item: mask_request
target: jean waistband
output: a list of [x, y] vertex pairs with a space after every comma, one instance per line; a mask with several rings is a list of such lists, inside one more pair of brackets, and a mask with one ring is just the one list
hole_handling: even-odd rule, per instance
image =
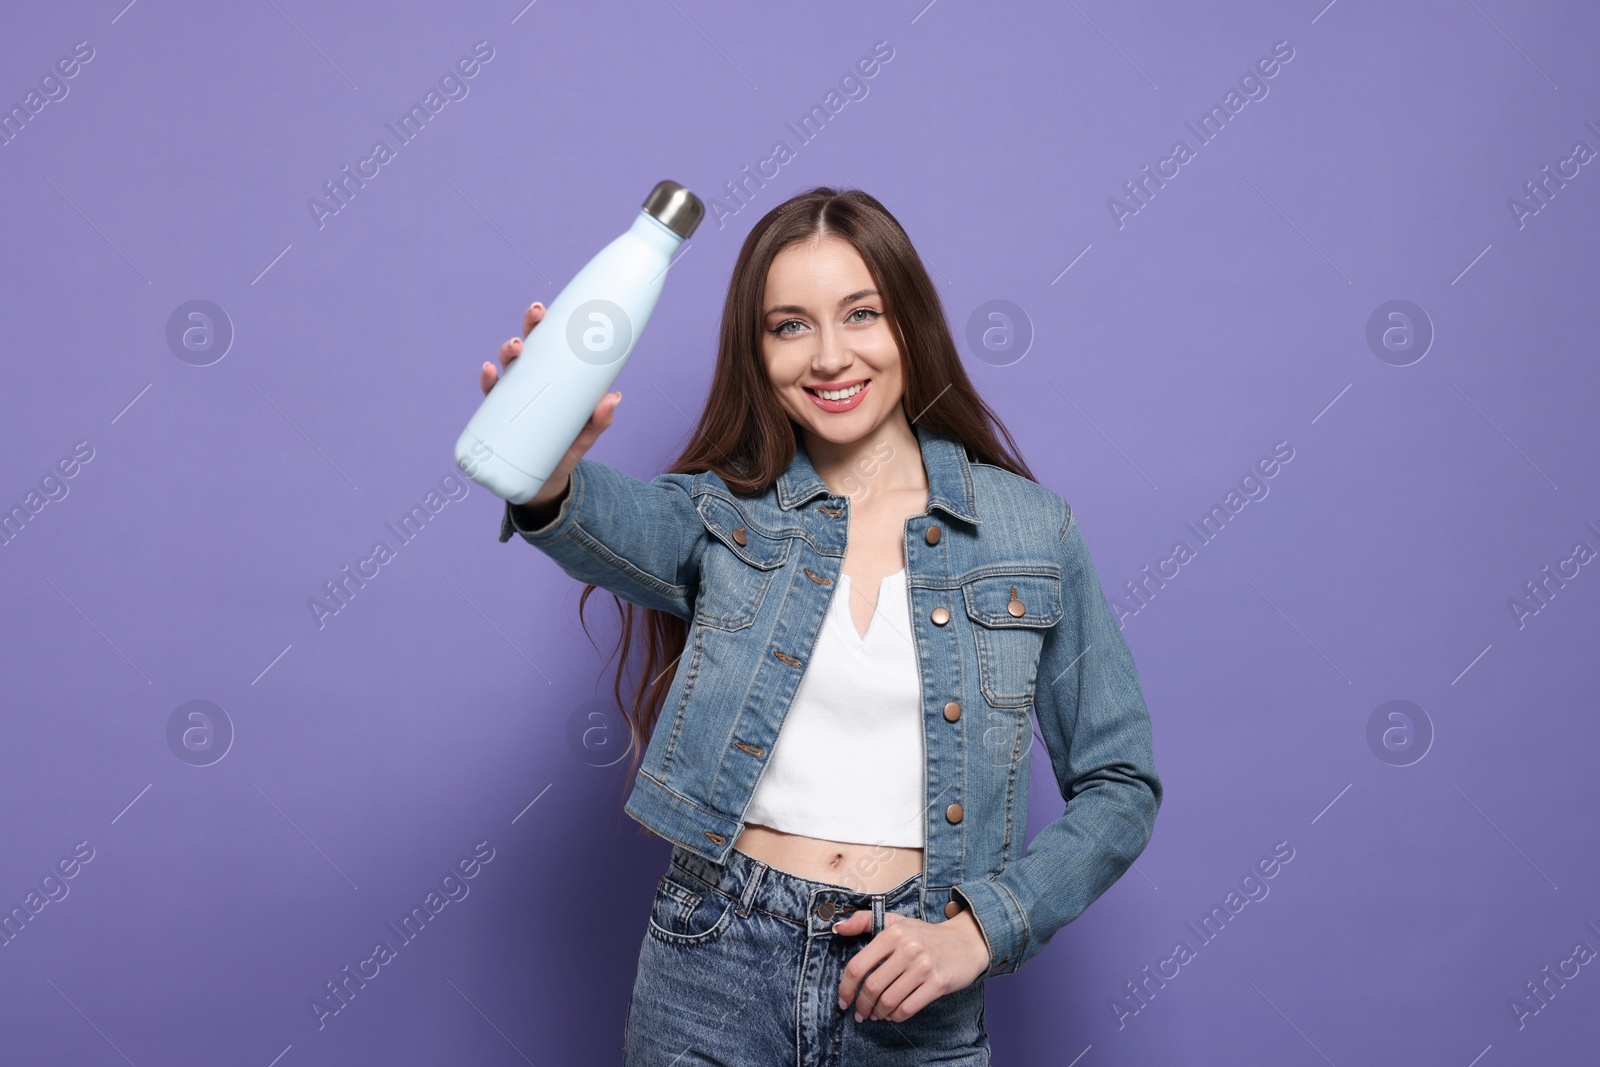
[[858, 891], [839, 885], [807, 879], [770, 866], [733, 847], [721, 865], [675, 843], [670, 864], [736, 902], [742, 916], [755, 907], [803, 926], [810, 935], [833, 935], [832, 923], [843, 920], [859, 908], [873, 911], [872, 932], [882, 931], [884, 913], [891, 911], [913, 918], [923, 919], [922, 903], [924, 871], [917, 872], [893, 888], [875, 893]]

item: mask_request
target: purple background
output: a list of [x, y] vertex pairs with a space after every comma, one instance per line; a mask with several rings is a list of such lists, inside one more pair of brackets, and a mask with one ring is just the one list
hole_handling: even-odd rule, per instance
[[[0, 1059], [12, 1064], [614, 1063], [649, 901], [667, 852], [624, 815], [618, 725], [590, 703], [609, 696], [610, 597], [593, 599], [601, 652], [577, 628], [578, 585], [521, 541], [496, 544], [501, 503], [481, 488], [447, 504], [320, 630], [307, 603], [453, 471], [451, 446], [478, 402], [477, 366], [631, 218], [651, 185], [669, 176], [724, 207], [691, 241], [620, 384], [626, 401], [593, 456], [647, 479], [680, 450], [705, 394], [721, 305], [738, 243], [762, 212], [815, 183], [865, 188], [895, 212], [932, 268], [957, 336], [996, 299], [1022, 308], [1027, 356], [966, 347], [969, 370], [1044, 481], [1074, 503], [1109, 597], [1185, 539], [1197, 554], [1125, 624], [1149, 702], [1166, 798], [1151, 844], [1128, 874], [1018, 975], [990, 983], [987, 1021], [998, 1063], [1502, 1064], [1580, 1062], [1596, 1048], [1600, 968], [1588, 964], [1520, 1027], [1510, 1002], [1584, 943], [1600, 950], [1593, 709], [1600, 567], [1585, 565], [1520, 627], [1508, 602], [1581, 541], [1600, 550], [1593, 321], [1600, 164], [1590, 162], [1519, 228], [1507, 202], [1581, 140], [1600, 150], [1600, 11], [1578, 2], [1271, 3], [825, 4], [787, 10], [728, 3], [213, 4], [116, 0], [8, 15], [0, 39], [0, 105], [10, 109], [81, 39], [95, 55], [0, 151], [3, 224], [0, 511], [13, 509], [80, 440], [94, 455], [1, 550], [0, 908], [12, 909], [82, 840], [95, 855], [0, 953]], [[320, 1030], [310, 1004], [481, 840], [496, 850], [468, 887]], [[1420, 304], [1436, 337], [1421, 360], [1396, 367], [1367, 344], [1368, 317], [1395, 298]], [[197, 768], [168, 746], [168, 720], [191, 699], [217, 704], [236, 732], [225, 759]], [[195, 367], [167, 344], [168, 318], [194, 298], [219, 304], [236, 334], [224, 358]], [[386, 130], [480, 40], [495, 53], [409, 145]], [[1281, 40], [1295, 53], [1209, 145], [1186, 129]], [[1295, 455], [1208, 545], [1187, 529], [1282, 440]], [[881, 40], [894, 54], [809, 144], [787, 129]], [[1295, 855], [1208, 945], [1189, 929], [1283, 840]], [[319, 228], [307, 202], [382, 137], [396, 156]], [[1182, 137], [1196, 156], [1120, 228], [1107, 203]], [[1369, 721], [1388, 700], [1409, 700], [1427, 751], [1369, 744]], [[742, 207], [722, 188], [783, 139], [795, 156]], [[1126, 989], [1182, 938], [1196, 955], [1141, 1005]], [[1035, 827], [1061, 811], [1043, 751], [1033, 766]]]

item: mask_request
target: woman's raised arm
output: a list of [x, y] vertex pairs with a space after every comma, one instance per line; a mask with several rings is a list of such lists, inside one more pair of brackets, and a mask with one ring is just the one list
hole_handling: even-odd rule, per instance
[[[536, 495], [522, 506], [507, 502], [499, 539], [503, 543], [516, 533], [551, 557], [571, 577], [603, 588], [640, 605], [690, 619], [699, 582], [699, 564], [707, 533], [688, 491], [692, 474], [663, 474], [646, 483], [584, 456], [600, 435], [612, 425], [621, 391], [604, 395], [577, 438]], [[503, 369], [521, 354], [523, 339], [513, 338], [502, 344], [498, 358]], [[524, 312], [524, 339], [544, 316], [544, 306], [536, 302]], [[499, 379], [499, 371], [487, 361], [480, 372], [480, 386], [486, 395]]]

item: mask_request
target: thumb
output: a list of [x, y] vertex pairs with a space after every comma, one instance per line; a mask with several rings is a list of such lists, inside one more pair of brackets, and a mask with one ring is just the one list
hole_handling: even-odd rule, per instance
[[847, 918], [834, 923], [832, 927], [835, 933], [846, 935], [854, 935], [866, 932], [871, 926], [871, 909], [858, 909]]

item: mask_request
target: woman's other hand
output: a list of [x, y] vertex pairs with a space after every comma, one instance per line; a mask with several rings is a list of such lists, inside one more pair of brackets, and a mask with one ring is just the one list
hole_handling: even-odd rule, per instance
[[[531, 511], [560, 498], [566, 491], [570, 473], [601, 433], [611, 426], [622, 394], [618, 391], [604, 395], [574, 442], [535, 496], [520, 506]], [[525, 310], [522, 338], [513, 337], [500, 346], [498, 357], [501, 368], [507, 368], [522, 352], [525, 339], [546, 314], [544, 304], [536, 301]], [[500, 372], [493, 363], [485, 362], [480, 371], [480, 385], [486, 396], [499, 380]]]
[[[968, 986], [990, 967], [990, 951], [971, 911], [965, 909], [942, 923], [930, 923], [893, 912], [886, 913], [884, 929], [853, 956], [843, 973], [838, 994], [842, 1010], [854, 1002], [858, 1021], [867, 1018], [904, 1022], [938, 997]], [[864, 934], [871, 929], [872, 910], [864, 907], [833, 926], [835, 932], [844, 935]]]

